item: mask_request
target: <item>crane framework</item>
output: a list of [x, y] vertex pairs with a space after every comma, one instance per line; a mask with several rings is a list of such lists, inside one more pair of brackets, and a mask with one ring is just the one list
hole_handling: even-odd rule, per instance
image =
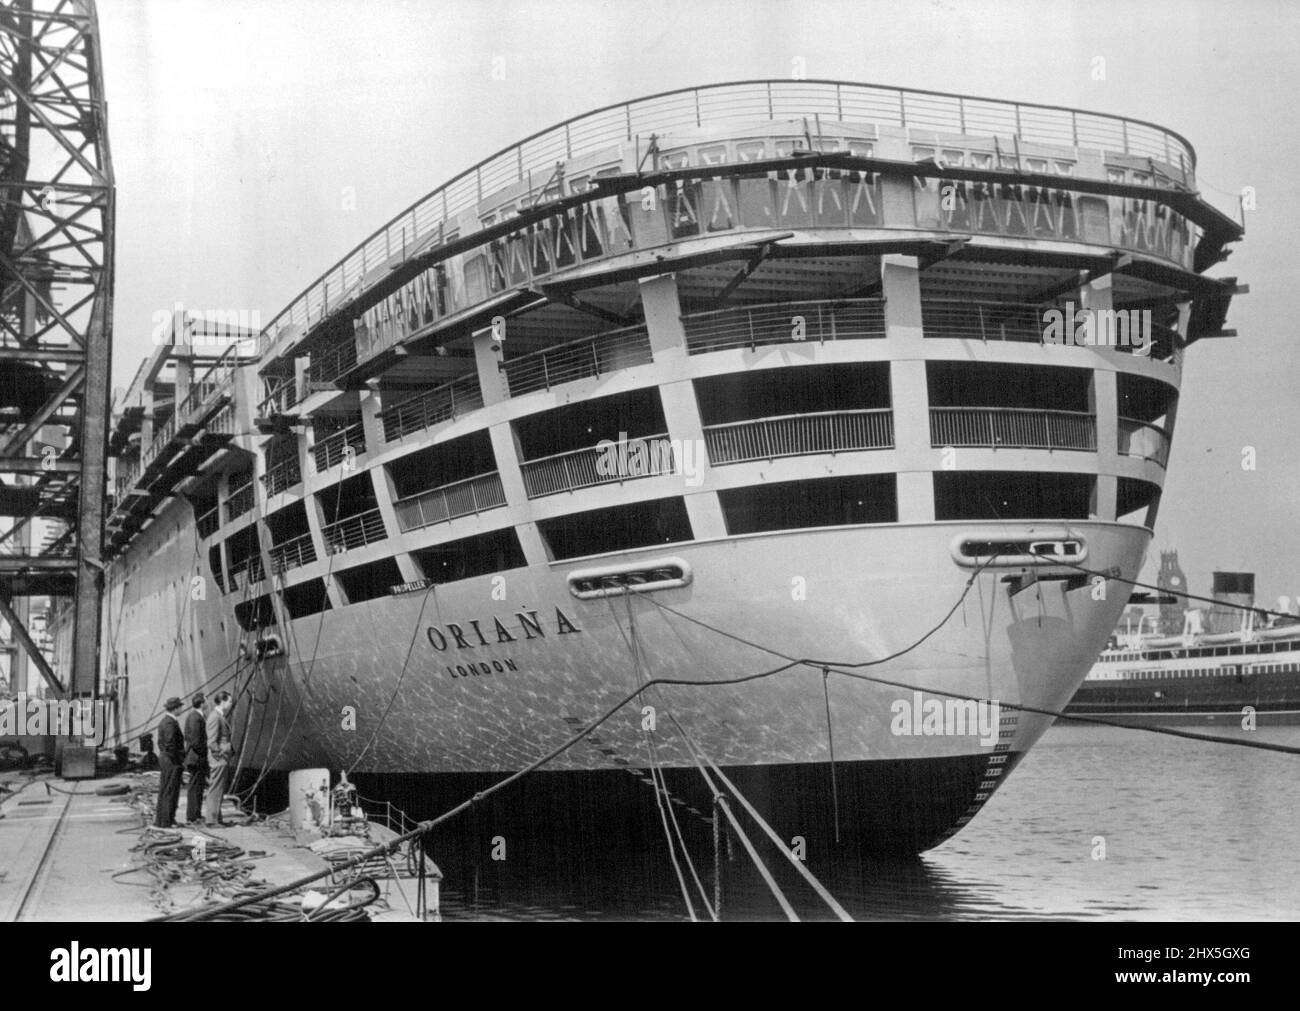
[[[0, 0], [0, 620], [9, 625], [15, 663], [24, 656], [57, 696], [91, 697], [97, 691], [103, 579], [101, 553], [104, 527], [112, 324], [114, 188], [102, 75], [99, 27], [93, 0]], [[70, 652], [56, 673], [28, 625], [33, 598], [50, 598], [68, 611], [73, 627]]]

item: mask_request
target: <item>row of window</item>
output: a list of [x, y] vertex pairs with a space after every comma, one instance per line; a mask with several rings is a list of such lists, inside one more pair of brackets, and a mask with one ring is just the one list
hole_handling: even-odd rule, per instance
[[[721, 490], [718, 495], [728, 536], [851, 525], [895, 523], [898, 519], [896, 474], [875, 474], [812, 479]], [[936, 520], [960, 520], [1008, 518], [1086, 518], [1091, 494], [1090, 478], [1071, 474], [972, 473], [935, 473]], [[689, 542], [695, 538], [684, 499], [671, 497], [579, 512], [540, 521], [536, 524], [553, 560], [562, 561], [653, 546]], [[520, 567], [527, 564], [513, 527], [413, 551], [422, 579], [441, 584]], [[348, 603], [358, 603], [386, 595], [405, 583], [394, 557], [333, 572]], [[322, 583], [318, 588], [285, 590], [284, 604], [292, 617], [302, 617], [330, 606]], [[248, 627], [269, 604], [250, 601], [236, 606], [240, 624]]]
[[1210, 657], [1253, 655], [1277, 652], [1290, 652], [1300, 649], [1300, 643], [1294, 640], [1272, 642], [1264, 641], [1241, 644], [1199, 647], [1195, 648], [1136, 651], [1128, 651], [1108, 658], [1118, 662], [1133, 660], [1149, 661], [1187, 659]]
[[[517, 534], [512, 527], [414, 551], [412, 555], [424, 581], [441, 584], [522, 567], [526, 564]], [[405, 584], [396, 559], [390, 557], [330, 573], [348, 606], [389, 595]], [[285, 609], [291, 619], [306, 617], [332, 608], [323, 578], [314, 578], [280, 590]], [[244, 630], [272, 625], [275, 620], [270, 595], [264, 595], [235, 605], [235, 617]]]
[[[896, 474], [873, 474], [773, 483], [717, 492], [729, 535], [818, 526], [898, 522]], [[1004, 471], [939, 471], [932, 473], [936, 521], [1028, 519], [1086, 519], [1095, 514], [1095, 476], [1087, 474]], [[560, 559], [605, 553], [660, 541], [692, 539], [681, 498], [632, 503], [605, 510], [578, 512], [538, 522], [554, 558]], [[328, 508], [339, 509], [344, 497], [339, 492], [326, 505], [326, 533], [337, 529], [341, 552], [381, 541], [389, 535], [378, 516], [367, 473], [349, 479], [348, 485], [364, 485], [365, 495], [348, 507], [348, 516], [340, 518]], [[306, 529], [302, 503], [295, 503], [266, 519], [274, 542], [271, 555], [282, 558], [286, 570], [315, 560], [314, 545], [300, 542]], [[232, 533], [225, 543], [225, 568], [230, 574], [229, 593], [240, 589], [237, 576], [252, 565], [254, 581], [263, 578], [255, 524]], [[1126, 519], [1157, 502], [1160, 488], [1143, 480], [1120, 478], [1117, 515]], [[637, 530], [661, 532], [650, 542], [634, 543]], [[214, 571], [221, 569], [218, 545], [209, 548]], [[476, 510], [468, 508], [457, 514], [441, 502], [444, 518]], [[404, 532], [427, 523], [402, 522]], [[289, 547], [307, 554], [287, 557]], [[351, 521], [358, 530], [343, 529]]]
[[[720, 492], [729, 534], [835, 525], [896, 522], [897, 516], [894, 475], [873, 475], [788, 483]], [[540, 521], [537, 526], [554, 559], [564, 560], [650, 546], [693, 541], [694, 536], [683, 498], [675, 497], [627, 504]], [[412, 552], [424, 579], [440, 584], [520, 567], [527, 563], [513, 527]], [[332, 573], [350, 605], [387, 595], [405, 582], [394, 557]], [[292, 618], [305, 617], [330, 607], [321, 579], [314, 579], [284, 591], [284, 605]], [[244, 628], [264, 625], [274, 620], [268, 596], [236, 605], [236, 617]]]
[[1267, 673], [1293, 673], [1300, 672], [1300, 664], [1254, 664], [1241, 668], [1234, 665], [1228, 665], [1206, 668], [1185, 669], [1163, 668], [1118, 672], [1113, 679], [1120, 680], [1178, 680], [1190, 678], [1213, 677], [1237, 677]]
[[[705, 432], [708, 457], [714, 466], [751, 459], [892, 447], [892, 419], [885, 414], [891, 406], [889, 363], [858, 363], [804, 366], [702, 377], [692, 383]], [[1091, 369], [928, 361], [926, 368], [932, 445], [1096, 450], [1094, 421], [1087, 413], [1092, 375]], [[668, 429], [658, 388], [647, 387], [529, 414], [511, 423], [526, 481], [544, 458], [591, 450], [603, 441], [662, 439]], [[418, 448], [385, 464], [397, 500], [496, 472], [495, 454], [486, 428], [459, 438]], [[1175, 391], [1161, 382], [1144, 392], [1120, 381], [1121, 409], [1137, 416], [1166, 413]], [[319, 465], [322, 471], [342, 460], [367, 451], [358, 423], [331, 434], [342, 448]], [[287, 459], [292, 436], [267, 447], [268, 462], [278, 453]], [[1137, 454], [1144, 450], [1131, 433], [1121, 451]], [[1163, 449], [1163, 434], [1148, 430], [1153, 447]], [[336, 494], [333, 489], [316, 493], [323, 505]], [[366, 503], [351, 512], [375, 506], [372, 494]], [[328, 445], [318, 440], [315, 448], [319, 456]], [[293, 532], [306, 532], [305, 518]], [[276, 543], [288, 538], [277, 532]]]

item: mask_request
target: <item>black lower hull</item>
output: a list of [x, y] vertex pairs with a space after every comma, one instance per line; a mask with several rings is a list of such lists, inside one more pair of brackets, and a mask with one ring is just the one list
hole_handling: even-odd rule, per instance
[[[912, 760], [837, 763], [833, 775], [829, 763], [727, 768], [724, 773], [788, 846], [800, 845], [809, 865], [881, 856], [914, 855], [937, 845], [967, 824], [1022, 755], [1010, 752], [997, 756], [1000, 772], [990, 778], [990, 755]], [[663, 839], [664, 827], [649, 771], [640, 768], [581, 772], [537, 772], [503, 789], [435, 830], [430, 848], [440, 863], [449, 852], [476, 863], [503, 864], [502, 871], [536, 864], [566, 865], [601, 848], [654, 849], [646, 844]], [[354, 774], [361, 796], [392, 803], [414, 819], [438, 816], [503, 779], [505, 774]], [[713, 799], [697, 769], [663, 770], [677, 824], [692, 851], [712, 850]], [[738, 802], [730, 806], [748, 836], [770, 853], [770, 843]], [[282, 779], [262, 804], [278, 806]], [[492, 858], [503, 842], [505, 861]]]

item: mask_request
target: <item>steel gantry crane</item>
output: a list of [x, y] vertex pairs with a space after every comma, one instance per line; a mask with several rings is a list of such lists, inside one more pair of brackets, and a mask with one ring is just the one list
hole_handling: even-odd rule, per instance
[[[90, 697], [97, 691], [112, 327], [114, 183], [108, 140], [99, 30], [93, 0], [0, 0], [0, 623], [10, 627], [12, 670], [24, 671], [28, 660], [57, 697]], [[52, 666], [30, 626], [34, 602], [47, 597], [72, 621], [71, 650]]]

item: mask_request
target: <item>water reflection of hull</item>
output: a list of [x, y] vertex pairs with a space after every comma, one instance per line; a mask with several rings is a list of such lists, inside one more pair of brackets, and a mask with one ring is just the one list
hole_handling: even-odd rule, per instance
[[[427, 850], [443, 874], [444, 914], [451, 919], [638, 919], [680, 919], [687, 915], [669, 860], [662, 826], [649, 785], [628, 774], [563, 774], [523, 783], [499, 803], [489, 802], [436, 831]], [[756, 780], [744, 770], [724, 770], [767, 813], [781, 838], [805, 837], [807, 865], [855, 920], [938, 920], [1042, 918], [1042, 909], [1018, 905], [978, 877], [970, 877], [931, 858], [906, 854], [862, 856], [858, 823], [845, 824], [840, 846], [833, 843], [833, 813], [825, 783], [812, 792], [806, 777], [826, 777], [825, 768]], [[782, 920], [786, 917], [738, 841], [723, 830], [715, 863], [708, 797], [669, 769], [668, 789], [689, 804], [676, 808], [677, 822], [707, 898], [721, 894], [723, 920]], [[426, 776], [361, 777], [362, 792], [399, 799], [421, 816], [436, 813], [480, 785], [469, 779], [453, 783]], [[742, 813], [740, 818], [773, 878], [802, 920], [834, 919], [832, 913]], [[884, 782], [854, 762], [837, 770], [846, 801]], [[684, 861], [683, 869], [696, 916], [707, 916]], [[788, 791], [802, 788], [804, 796], [794, 799]], [[504, 842], [501, 861], [491, 855]]]

